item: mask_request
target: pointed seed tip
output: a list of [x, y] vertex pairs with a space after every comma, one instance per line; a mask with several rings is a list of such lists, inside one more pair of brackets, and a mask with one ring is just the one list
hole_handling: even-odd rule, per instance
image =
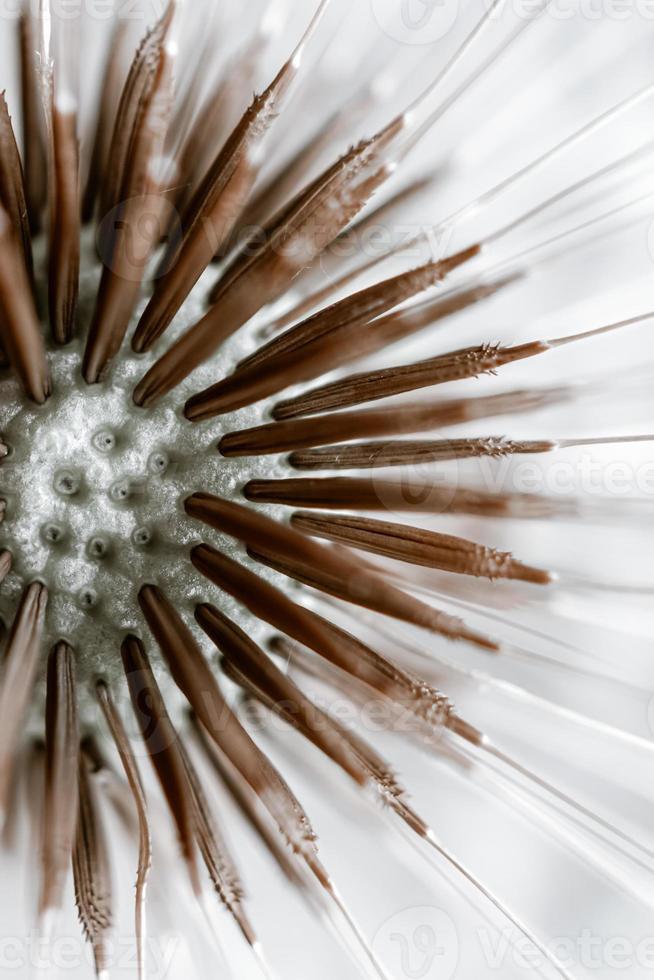
[[133, 392], [132, 396], [132, 400], [135, 406], [144, 408], [147, 407], [147, 388], [142, 381], [138, 383]]
[[199, 413], [195, 409], [198, 395], [196, 395], [187, 400], [184, 406], [183, 412], [184, 416], [190, 422], [199, 421], [200, 417]]

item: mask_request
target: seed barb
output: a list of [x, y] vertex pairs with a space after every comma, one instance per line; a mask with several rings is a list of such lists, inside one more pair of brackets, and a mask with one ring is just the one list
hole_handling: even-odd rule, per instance
[[250, 786], [277, 825], [296, 859], [302, 861], [322, 890], [339, 910], [366, 958], [383, 980], [388, 979], [354, 921], [327, 871], [318, 858], [315, 834], [305, 812], [282, 777], [246, 732], [225, 701], [213, 673], [188, 630], [161, 591], [153, 586], [146, 586], [140, 592], [140, 602], [176, 682], [187, 698], [208, 735]]
[[[483, 282], [469, 287], [453, 289], [426, 299], [405, 309], [398, 310], [382, 315], [375, 314], [376, 319], [369, 318], [366, 331], [359, 331], [359, 345], [355, 352], [357, 357], [368, 355], [485, 300], [521, 278], [518, 272], [487, 283]], [[318, 323], [319, 316], [325, 319], [329, 311], [336, 309], [342, 304], [338, 303], [315, 314], [260, 347], [239, 363], [238, 368], [252, 367], [266, 362], [273, 357], [297, 348], [304, 334], [308, 334], [307, 340], [320, 339], [320, 333], [313, 337], [309, 332], [310, 325]], [[463, 258], [461, 264], [474, 258], [475, 249], [469, 249], [457, 254], [470, 257]], [[444, 262], [441, 270], [446, 276], [451, 270], [447, 264], [457, 257], [453, 256]], [[406, 272], [401, 278], [412, 275]], [[348, 326], [346, 322], [337, 326]], [[314, 310], [319, 304], [312, 304]]]
[[76, 902], [83, 931], [93, 950], [96, 974], [100, 978], [107, 976], [109, 956], [107, 945], [108, 933], [112, 924], [112, 898], [110, 858], [96, 791], [92, 783], [89, 767], [90, 761], [81, 752], [79, 763], [78, 786], [78, 818], [76, 838], [72, 855]]
[[291, 524], [298, 530], [344, 545], [389, 558], [458, 574], [487, 578], [491, 580], [508, 579], [546, 585], [551, 583], [552, 577], [549, 572], [528, 566], [514, 559], [511, 555], [462, 538], [403, 525], [370, 519], [332, 515], [325, 516], [298, 512], [292, 515]]
[[367, 402], [452, 381], [478, 377], [482, 374], [493, 374], [500, 368], [516, 361], [542, 354], [559, 347], [591, 339], [645, 323], [654, 318], [654, 313], [648, 312], [583, 332], [553, 339], [532, 341], [518, 346], [504, 348], [497, 344], [487, 344], [465, 348], [412, 364], [356, 374], [309, 391], [295, 398], [279, 403], [273, 410], [274, 418], [281, 420], [337, 409], [347, 408]]
[[264, 694], [268, 704], [285, 718], [293, 719], [292, 724], [297, 728], [324, 753], [340, 766], [356, 783], [363, 786], [367, 783], [368, 775], [350, 745], [329, 726], [321, 725], [316, 716], [315, 708], [290, 679], [280, 671], [272, 661], [235, 623], [210, 604], [196, 607], [195, 615], [198, 623], [221, 652], [228, 663]]
[[180, 738], [179, 745], [189, 784], [194, 817], [196, 839], [212, 883], [221, 901], [234, 919], [246, 941], [253, 949], [257, 947], [257, 939], [252, 926], [242, 906], [244, 891], [234, 863], [215, 821], [210, 807], [203, 790], [200, 778], [186, 748]]
[[[350, 777], [360, 788], [373, 788], [380, 799], [399, 815], [414, 831], [426, 839], [430, 829], [404, 799], [405, 794], [389, 764], [362, 739], [321, 709], [308, 697], [231, 621], [217, 625], [216, 616], [221, 620], [226, 619], [212, 607], [200, 607], [202, 616], [207, 616], [207, 623], [200, 622], [223, 653], [221, 665], [227, 676], [266, 708], [280, 717], [315, 745]], [[284, 697], [275, 697], [273, 689], [284, 689]]]
[[277, 864], [287, 881], [295, 887], [304, 891], [306, 884], [282, 839], [271, 827], [265, 816], [257, 796], [241, 775], [229, 762], [199, 722], [195, 714], [191, 713], [190, 719], [194, 734], [212, 768], [220, 781], [225, 787], [244, 818], [253, 829]]
[[135, 54], [122, 90], [114, 125], [107, 168], [107, 180], [103, 183], [99, 206], [100, 216], [108, 215], [121, 201], [123, 188], [133, 188], [142, 176], [131, 169], [130, 158], [132, 142], [138, 135], [141, 115], [146, 108], [158, 75], [161, 69], [162, 53], [171, 28], [175, 9], [174, 0], [168, 0], [161, 18], [144, 37]]
[[[264, 243], [258, 248], [252, 248], [258, 237], [255, 233], [236, 255], [223, 276], [218, 280], [209, 297], [211, 303], [215, 303], [241, 272], [253, 265], [258, 265], [263, 257], [270, 260], [270, 250], [283, 250], [285, 260], [292, 265], [296, 275], [311, 268], [311, 263], [350, 223], [360, 212], [374, 192], [391, 173], [382, 163], [383, 154], [403, 130], [404, 120], [399, 117], [370, 138], [362, 140], [347, 151], [281, 208], [265, 226]], [[312, 222], [321, 232], [320, 240], [314, 240], [314, 247], [307, 253], [308, 243], [297, 242], [296, 236], [307, 231], [307, 222]], [[318, 218], [330, 218], [326, 225], [315, 224]], [[345, 210], [350, 217], [346, 221]]]
[[[179, 178], [183, 183], [179, 190], [174, 203], [182, 219], [182, 226], [186, 228], [190, 225], [187, 217], [194, 192], [206, 177], [216, 157], [216, 148], [223, 145], [238, 122], [240, 109], [257, 87], [257, 73], [266, 42], [263, 32], [257, 31], [256, 35], [228, 58], [216, 81], [205, 97], [181, 145], [178, 166]], [[161, 270], [165, 271], [170, 261], [170, 254], [167, 250]], [[184, 120], [180, 120], [180, 125], [188, 125]]]
[[[355, 599], [348, 584], [344, 585], [337, 576], [316, 571], [314, 567], [293, 559], [285, 558], [261, 548], [248, 547], [249, 557], [311, 588], [346, 602], [353, 602], [365, 608], [432, 631], [452, 640], [468, 642], [486, 651], [495, 653], [499, 651], [498, 643], [484, 634], [472, 630], [460, 619], [436, 609], [430, 605], [413, 599], [408, 593], [396, 590], [405, 601], [404, 606], [390, 612], [388, 602]], [[337, 554], [345, 549], [333, 548]]]
[[138, 862], [135, 892], [135, 933], [136, 937], [139, 980], [146, 980], [146, 952], [145, 948], [146, 928], [146, 895], [147, 883], [152, 862], [152, 839], [146, 798], [139, 769], [131, 747], [130, 741], [107, 684], [101, 680], [96, 684], [96, 696], [122, 764], [137, 814], [139, 833]]
[[461, 349], [408, 365], [359, 373], [311, 390], [295, 398], [278, 403], [273, 410], [274, 419], [281, 420], [337, 409], [352, 407], [367, 402], [436, 385], [495, 373], [499, 368], [516, 361], [538, 355], [550, 350], [550, 345], [544, 341], [536, 341], [510, 348], [503, 348], [499, 345], [483, 344]]
[[298, 603], [293, 602], [285, 593], [248, 569], [212, 548], [203, 545], [193, 550], [192, 559], [197, 570], [221, 589], [234, 597], [260, 619], [312, 650], [347, 675], [356, 678], [377, 694], [409, 710], [428, 724], [431, 728], [445, 723], [452, 708], [448, 699], [442, 694], [411, 675], [352, 636]]
[[[292, 727], [291, 744], [312, 754], [308, 741], [353, 782], [421, 838], [423, 855], [442, 870], [441, 857], [511, 921], [561, 974], [568, 975], [546, 948], [409, 806], [403, 785], [378, 750], [319, 707], [313, 689], [387, 709], [387, 734], [408, 732], [435, 754], [454, 750], [463, 774], [486, 776], [503, 798], [517, 790], [563, 842], [576, 833], [583, 859], [635, 897], [641, 886], [623, 875], [623, 857], [647, 872], [654, 853], [507, 755], [479, 729], [460, 718], [448, 695], [412, 671], [422, 660], [426, 675], [470, 679], [469, 649], [457, 647], [462, 667], [441, 659], [445, 637], [523, 665], [536, 658], [549, 670], [639, 695], [638, 685], [551, 631], [516, 621], [516, 605], [541, 599], [540, 613], [550, 611], [553, 590], [536, 594], [557, 577], [486, 545], [487, 534], [453, 537], [421, 514], [465, 515], [469, 527], [502, 519], [546, 521], [565, 533], [565, 519], [597, 521], [599, 535], [621, 520], [636, 525], [653, 509], [645, 494], [624, 500], [517, 493], [484, 487], [482, 467], [468, 485], [438, 480], [450, 460], [555, 451], [579, 456], [578, 447], [651, 441], [651, 433], [571, 438], [565, 413], [556, 413], [565, 438], [486, 437], [473, 420], [521, 414], [564, 402], [626, 395], [615, 374], [583, 380], [584, 357], [577, 358], [575, 384], [442, 400], [431, 386], [494, 372], [506, 364], [570, 345], [617, 331], [653, 319], [652, 314], [513, 347], [429, 336], [426, 351], [393, 357], [389, 346], [431, 328], [472, 331], [498, 291], [573, 254], [599, 220], [611, 242], [651, 193], [598, 214], [596, 202], [644, 176], [654, 152], [654, 140], [544, 199], [520, 190], [516, 216], [504, 193], [540, 168], [536, 185], [556, 191], [545, 165], [654, 91], [654, 83], [576, 131], [480, 195], [414, 238], [365, 256], [359, 235], [396, 222], [395, 208], [443, 179], [441, 204], [455, 184], [470, 182], [488, 126], [462, 126], [464, 168], [438, 167], [407, 188], [402, 163], [415, 144], [491, 70], [504, 67], [505, 53], [551, 2], [463, 62], [502, 2], [474, 16], [463, 39], [383, 130], [365, 129], [400, 92], [381, 46], [366, 51], [355, 72], [331, 74], [331, 56], [316, 63], [294, 114], [286, 100], [328, 0], [310, 0], [314, 19], [268, 89], [258, 85], [288, 22], [285, 0], [265, 0], [257, 23], [220, 37], [231, 16], [167, 0], [132, 61], [131, 30], [119, 16], [105, 69], [85, 193], [79, 202], [77, 26], [57, 23], [50, 0], [40, 0], [40, 44], [30, 39], [30, 12], [20, 3], [26, 173], [23, 177], [6, 102], [0, 97], [0, 365], [11, 367], [0, 471], [9, 486], [0, 495], [7, 551], [0, 550], [3, 609], [19, 607], [13, 623], [0, 620], [0, 817], [15, 821], [24, 794], [31, 823], [43, 830], [61, 880], [72, 856], [78, 908], [100, 974], [107, 974], [112, 897], [103, 818], [112, 815], [138, 848], [135, 919], [139, 980], [146, 980], [145, 893], [153, 849], [145, 793], [127, 734], [105, 681], [94, 687], [128, 783], [95, 734], [78, 739], [72, 638], [98, 626], [100, 647], [79, 656], [85, 682], [113, 630], [130, 621], [135, 593], [165, 674], [191, 708], [192, 726], [218, 774], [285, 874], [346, 939], [346, 923], [374, 971], [384, 975], [321, 860], [309, 815], [262, 749], [266, 745], [245, 726], [274, 712]], [[255, 956], [261, 956], [237, 869], [222, 834], [222, 812], [167, 711], [168, 694], [141, 640], [129, 635], [121, 656], [144, 741], [180, 839], [175, 874], [186, 872], [213, 933], [199, 876], [203, 860], [215, 891]], [[147, 408], [184, 382], [187, 418], [197, 422], [272, 398], [278, 402], [273, 423], [223, 435], [218, 449], [226, 457], [291, 453], [290, 458], [254, 462], [243, 486], [246, 464], [220, 463], [197, 429], [175, 446], [183, 405], [173, 399], [153, 413], [122, 413], [118, 403], [146, 369], [131, 398]], [[47, 289], [54, 341], [66, 342], [74, 333], [80, 222], [100, 213], [96, 241], [105, 266], [86, 350], [62, 351], [41, 336], [34, 306]], [[36, 562], [59, 589], [46, 626], [60, 641], [48, 660], [46, 743], [22, 732], [37, 675], [47, 593], [39, 583], [24, 587]], [[161, 351], [142, 360], [127, 353], [107, 378], [135, 310], [146, 308], [131, 345], [137, 353], [153, 348], [192, 292], [215, 252], [216, 285], [195, 324], [176, 323]], [[50, 220], [49, 284], [32, 277], [26, 216], [36, 229], [48, 204]], [[165, 533], [155, 497], [177, 506], [213, 471], [228, 500], [198, 491], [185, 501], [186, 513]], [[551, 715], [635, 745], [637, 737], [543, 699]], [[568, 572], [557, 587], [632, 594], [646, 584], [588, 581]], [[320, 89], [338, 80], [353, 91], [322, 126]], [[50, 395], [49, 359], [54, 377], [74, 383], [70, 398], [59, 391], [46, 410], [29, 405], [19, 386], [40, 404]], [[42, 428], [55, 436], [39, 479], [28, 474]], [[38, 924], [50, 939], [62, 892], [58, 882]], [[198, 589], [220, 597], [215, 608], [192, 596], [196, 623], [188, 605], [190, 572]], [[178, 584], [169, 597], [153, 584], [162, 561]], [[524, 238], [552, 221], [568, 228], [535, 244]], [[524, 638], [501, 647], [483, 632], [491, 625]], [[406, 643], [413, 626], [431, 630], [429, 650]], [[60, 811], [45, 794], [45, 821], [41, 777], [45, 759]], [[523, 583], [492, 590], [453, 575]], [[108, 382], [85, 396], [76, 382], [79, 359], [87, 383]], [[576, 368], [564, 352], [535, 366]], [[85, 246], [84, 290], [93, 289], [93, 261]], [[398, 192], [376, 200], [383, 184], [396, 173]], [[259, 479], [292, 475], [291, 465], [321, 479]], [[81, 465], [63, 458], [80, 438]], [[216, 645], [203, 654], [197, 623]], [[441, 258], [454, 231], [460, 252]], [[234, 352], [259, 347], [232, 368]], [[441, 427], [468, 423], [457, 439]], [[474, 238], [459, 224], [478, 216]], [[24, 506], [22, 489], [44, 490]], [[570, 214], [593, 211], [571, 230]], [[243, 326], [250, 335], [219, 348]], [[139, 452], [134, 426], [151, 446]], [[143, 219], [135, 251], [127, 241]], [[595, 662], [575, 667], [564, 654]], [[443, 611], [433, 608], [444, 582]], [[42, 187], [33, 180], [40, 155]]]
[[[417, 835], [440, 855], [487, 899], [542, 952], [548, 955], [548, 959], [562, 976], [568, 976], [554, 955], [549, 952], [544, 944], [527, 929], [508, 907], [504, 904], [446, 848], [440, 843], [430, 828], [403, 798], [403, 791], [382, 759], [370, 750], [363, 740], [353, 735], [322, 712], [312, 706], [316, 716], [320, 718], [323, 729], [339, 734], [345, 743], [360, 754], [360, 761], [368, 778], [376, 783], [383, 799], [407, 825]], [[263, 688], [257, 686], [251, 675], [244, 675], [233, 665], [234, 661], [229, 657], [228, 675], [272, 711], [278, 713], [291, 725], [309, 737], [297, 713], [298, 704], [296, 700], [286, 700], [278, 705]], [[288, 694], [294, 695], [299, 690], [292, 684]]]
[[[297, 152], [263, 183], [260, 191], [255, 190], [244, 212], [240, 223], [243, 228], [263, 227], [272, 218], [282, 205], [289, 202], [305, 184], [315, 163], [320, 160], [323, 153], [333, 146], [336, 137], [341, 134], [345, 113], [341, 107], [321, 127], [320, 132], [314, 133], [298, 148]], [[228, 243], [222, 257], [218, 252], [216, 258], [224, 257], [237, 243], [235, 235], [231, 242]]]

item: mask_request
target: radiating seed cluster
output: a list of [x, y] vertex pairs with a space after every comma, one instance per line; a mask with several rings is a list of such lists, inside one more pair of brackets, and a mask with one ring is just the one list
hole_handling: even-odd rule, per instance
[[[466, 228], [467, 218], [625, 109], [618, 104], [454, 214], [439, 214], [440, 230], [461, 225], [462, 240], [435, 251], [438, 223], [417, 237], [428, 253], [417, 266], [404, 247], [339, 266], [337, 243], [427, 194], [433, 178], [394, 183], [412, 149], [549, 6], [545, 0], [448, 99], [438, 90], [492, 23], [496, 2], [487, 7], [453, 56], [420, 91], [342, 147], [340, 127], [353, 114], [347, 102], [320, 152], [301, 140], [277, 174], [266, 169], [268, 147], [285, 149], [304, 76], [303, 60], [331, 1], [314, 0], [309, 24], [244, 112], [215, 112], [246, 95], [270, 36], [263, 22], [243, 52], [245, 79], [229, 60], [200, 99], [214, 50], [181, 30], [189, 5], [170, 0], [134, 52], [119, 21], [109, 41], [90, 159], [82, 160], [76, 100], [63, 84], [76, 34], [52, 21], [49, 3], [21, 14], [18, 33], [25, 143], [22, 160], [6, 101], [0, 97], [0, 363], [1, 504], [0, 615], [8, 626], [0, 682], [0, 831], [24, 768], [30, 816], [40, 833], [38, 928], [47, 935], [65, 906], [71, 863], [78, 914], [101, 978], [106, 977], [114, 913], [111, 877], [112, 843], [102, 836], [103, 810], [131, 796], [130, 829], [139, 847], [134, 917], [139, 979], [145, 980], [145, 888], [160, 821], [148, 819], [152, 788], [157, 784], [176, 838], [179, 870], [202, 903], [205, 876], [257, 959], [262, 956], [239, 876], [204, 788], [206, 774], [223, 785], [287, 879], [325, 923], [325, 913], [354, 956], [384, 980], [387, 975], [321, 860], [311, 817], [250, 722], [273, 713], [361, 789], [360, 806], [381, 803], [394, 827], [452, 870], [569, 980], [569, 970], [503, 897], [431, 830], [370, 732], [323, 711], [316, 687], [384, 710], [384, 736], [410, 735], [466, 780], [491, 766], [487, 791], [527, 797], [529, 817], [545, 808], [636, 866], [652, 854], [640, 841], [518, 761], [451, 700], [444, 677], [491, 688], [508, 662], [538, 659], [537, 641], [558, 639], [525, 627], [525, 648], [514, 641], [511, 614], [540, 590], [543, 616], [563, 577], [496, 548], [485, 533], [463, 538], [484, 521], [583, 517], [579, 498], [464, 482], [442, 464], [550, 454], [594, 443], [629, 442], [633, 436], [533, 439], [485, 434], [486, 419], [526, 414], [576, 397], [567, 383], [476, 395], [468, 381], [562, 349], [652, 320], [652, 311], [542, 339], [531, 321], [514, 344], [450, 335], [425, 359], [392, 349], [427, 328], [522, 285], [530, 260], [552, 238], [514, 252], [511, 233], [532, 227], [569, 198], [577, 222], [575, 197], [631, 163], [629, 154], [551, 196], [546, 179], [533, 204], [484, 233]], [[438, 430], [479, 421], [481, 432], [455, 439]], [[609, 679], [570, 661], [566, 680]], [[473, 579], [497, 580], [501, 614]], [[596, 862], [604, 877], [628, 888], [622, 867]], [[585, 224], [573, 225], [555, 239], [567, 249]], [[590, 862], [589, 849], [566, 831], [565, 843]], [[531, 689], [503, 683], [502, 694], [522, 699]], [[496, 264], [492, 250], [509, 239], [509, 258]], [[419, 630], [429, 637], [427, 648], [410, 646]], [[439, 394], [456, 381], [460, 397]]]

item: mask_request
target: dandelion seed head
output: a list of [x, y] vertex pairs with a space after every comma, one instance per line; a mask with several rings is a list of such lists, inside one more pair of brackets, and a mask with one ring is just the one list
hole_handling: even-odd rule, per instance
[[[139, 980], [148, 976], [145, 902], [150, 866], [157, 877], [150, 927], [157, 943], [167, 937], [167, 912], [186, 935], [171, 975], [201, 975], [192, 909], [213, 929], [208, 887], [239, 933], [231, 937], [215, 922], [227, 974], [307, 975], [268, 946], [275, 920], [304, 934], [310, 916], [323, 937], [326, 914], [357, 975], [391, 976], [389, 951], [373, 935], [395, 939], [401, 875], [416, 861], [411, 901], [424, 885], [456, 908], [439, 872], [447, 867], [475, 909], [502, 919], [565, 980], [574, 974], [547, 941], [556, 932], [528, 899], [566, 892], [586, 916], [590, 896], [642, 898], [652, 860], [642, 733], [650, 658], [639, 626], [612, 623], [652, 590], [627, 550], [644, 552], [651, 491], [609, 489], [608, 474], [595, 499], [582, 478], [583, 453], [603, 450], [607, 463], [654, 441], [625, 396], [653, 314], [635, 280], [644, 273], [650, 294], [652, 237], [629, 225], [630, 247], [613, 226], [650, 199], [652, 144], [622, 146], [622, 122], [654, 92], [652, 81], [612, 104], [620, 80], [596, 39], [588, 69], [578, 74], [592, 25], [539, 16], [508, 24], [491, 9], [446, 5], [455, 22], [419, 59], [415, 42], [435, 11], [387, 1], [404, 23], [381, 16], [381, 5], [308, 0], [262, 0], [246, 10], [170, 0], [138, 32], [122, 17], [108, 30], [94, 86], [86, 40], [96, 23], [70, 24], [39, 0], [40, 16], [24, 7], [16, 33], [20, 94], [0, 97], [0, 539], [0, 832], [24, 873], [39, 839], [38, 905], [26, 894], [27, 916], [50, 939], [58, 935], [71, 869], [78, 915], [99, 978], [113, 973], [113, 940], [135, 935]], [[249, 857], [228, 848], [234, 817], [255, 832], [280, 880], [270, 892]], [[466, 943], [459, 976], [479, 976], [473, 943]], [[559, 463], [573, 473], [569, 489], [546, 482]], [[390, 846], [397, 832], [411, 835], [417, 855]], [[278, 886], [285, 882], [300, 901], [288, 916]], [[347, 975], [320, 951], [324, 976]], [[385, 36], [362, 34], [367, 12]], [[135, 890], [124, 870], [138, 849]], [[596, 148], [592, 136], [609, 127], [611, 140]], [[596, 380], [585, 377], [590, 362], [605, 366]], [[526, 483], [526, 457], [542, 483]], [[412, 930], [422, 941], [429, 916]]]

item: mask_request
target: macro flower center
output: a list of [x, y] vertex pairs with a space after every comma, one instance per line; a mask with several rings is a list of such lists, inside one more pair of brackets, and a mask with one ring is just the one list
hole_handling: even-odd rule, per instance
[[144, 358], [126, 354], [106, 384], [88, 385], [80, 375], [80, 352], [75, 344], [50, 353], [53, 395], [42, 407], [26, 400], [17, 387], [3, 402], [0, 432], [8, 450], [0, 468], [0, 494], [6, 505], [3, 533], [4, 547], [13, 554], [12, 573], [3, 590], [0, 615], [7, 615], [27, 582], [41, 580], [49, 590], [48, 632], [53, 642], [63, 636], [82, 653], [82, 663], [92, 671], [101, 666], [123, 632], [140, 628], [135, 597], [144, 581], [164, 585], [187, 604], [192, 593], [194, 574], [188, 562], [188, 546], [200, 540], [200, 529], [184, 515], [183, 500], [201, 486], [232, 496], [243, 481], [243, 462], [222, 459], [216, 448], [223, 426], [197, 426], [186, 421], [177, 401], [167, 399], [155, 409], [144, 410], [133, 405], [132, 389], [143, 368]]

